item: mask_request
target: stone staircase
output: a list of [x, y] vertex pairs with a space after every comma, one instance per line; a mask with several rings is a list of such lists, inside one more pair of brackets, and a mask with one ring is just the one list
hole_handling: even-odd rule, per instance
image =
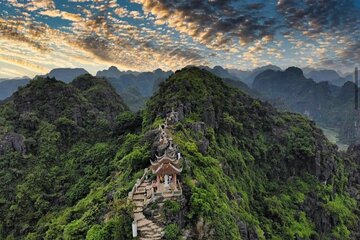
[[145, 189], [148, 184], [148, 183], [145, 179], [140, 185], [134, 193], [132, 198], [133, 204], [134, 202], [135, 207], [133, 211], [134, 215], [134, 219], [137, 223], [137, 227], [139, 239], [142, 240], [161, 240], [164, 234], [164, 229], [151, 220], [147, 219], [143, 213], [145, 201], [146, 199], [146, 193]]

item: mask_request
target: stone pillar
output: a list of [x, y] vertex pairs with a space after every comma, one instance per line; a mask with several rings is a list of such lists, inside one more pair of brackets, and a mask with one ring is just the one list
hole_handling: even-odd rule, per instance
[[133, 221], [132, 226], [132, 232], [133, 238], [137, 237], [137, 233], [138, 235], [137, 230], [137, 222], [135, 221]]
[[177, 189], [177, 174], [174, 174], [173, 176], [173, 180], [175, 188]]
[[169, 176], [166, 174], [164, 178], [166, 188], [168, 185], [169, 187]]

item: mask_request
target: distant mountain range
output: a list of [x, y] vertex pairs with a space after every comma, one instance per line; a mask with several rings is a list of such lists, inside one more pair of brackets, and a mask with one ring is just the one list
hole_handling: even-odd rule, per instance
[[9, 97], [21, 86], [23, 86], [29, 83], [31, 79], [27, 77], [22, 77], [24, 78], [5, 79], [0, 79], [0, 100], [3, 100]]
[[[291, 67], [283, 71], [268, 70], [263, 72], [256, 77], [253, 84], [253, 89], [261, 94], [261, 98], [270, 102], [279, 109], [300, 113], [307, 116], [315, 121], [321, 126], [332, 129], [336, 129], [339, 133], [340, 140], [345, 143], [353, 143], [360, 140], [360, 121], [359, 112], [354, 110], [354, 91], [355, 87], [354, 83], [349, 81], [340, 87], [333, 85], [328, 82], [317, 82], [312, 79], [305, 77], [301, 69], [295, 67]], [[320, 71], [323, 73], [335, 75], [329, 71]]]
[[239, 79], [245, 83], [249, 86], [252, 86], [252, 84], [256, 76], [262, 72], [268, 70], [273, 70], [278, 71], [276, 70], [281, 70], [281, 68], [277, 66], [273, 65], [268, 65], [264, 66], [250, 70], [245, 71], [236, 69], [227, 69], [228, 73]]
[[304, 73], [305, 77], [313, 79], [316, 82], [320, 82], [327, 81], [332, 84], [338, 86], [342, 86], [348, 81], [352, 81], [353, 76], [351, 75], [353, 74], [347, 74], [347, 75], [343, 77], [339, 75], [339, 73], [334, 70], [326, 70], [306, 69], [309, 71], [305, 71], [304, 69]]
[[112, 65], [108, 70], [98, 71], [96, 75], [98, 77], [103, 77], [108, 80], [115, 89], [117, 93], [121, 95], [128, 106], [133, 110], [138, 110], [144, 106], [146, 100], [157, 90], [160, 83], [170, 76], [174, 72], [170, 71], [165, 72], [160, 69], [158, 69], [152, 72], [143, 72], [125, 71], [121, 71]]
[[[347, 143], [351, 143], [360, 137], [360, 130], [355, 126], [360, 126], [360, 122], [357, 122], [357, 115], [353, 112], [354, 93], [354, 86], [351, 73], [344, 75], [333, 70], [321, 70], [308, 67], [301, 69], [293, 67], [287, 69], [283, 71], [279, 67], [272, 65], [269, 65], [254, 69], [245, 71], [236, 69], [227, 69], [220, 66], [216, 66], [212, 68], [205, 66], [200, 67], [222, 78], [229, 85], [242, 90], [253, 97], [260, 98], [269, 102], [278, 108], [283, 110], [297, 112], [306, 115], [321, 125], [338, 131], [340, 135], [340, 140]], [[122, 97], [131, 110], [136, 111], [144, 107], [146, 100], [153, 95], [158, 88], [160, 83], [174, 73], [171, 71], [165, 71], [158, 69], [152, 72], [122, 71], [113, 66], [108, 69], [97, 72], [96, 76], [105, 78]], [[30, 78], [25, 77], [16, 79], [0, 79], [0, 100], [7, 98], [20, 87], [29, 83]], [[79, 68], [58, 68], [51, 71], [46, 75], [68, 83], [79, 76], [88, 73], [85, 69]]]

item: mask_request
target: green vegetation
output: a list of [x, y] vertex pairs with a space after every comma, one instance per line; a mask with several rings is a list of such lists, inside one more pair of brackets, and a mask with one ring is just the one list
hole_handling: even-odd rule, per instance
[[[247, 226], [248, 230], [262, 239], [292, 239], [299, 237], [304, 239], [321, 237], [325, 239], [348, 227], [354, 229], [354, 222], [338, 223], [328, 232], [319, 232], [319, 224], [311, 216], [314, 207], [319, 212], [328, 211], [326, 204], [321, 208], [310, 203], [319, 201], [324, 203], [335, 194], [346, 196], [344, 186], [340, 183], [346, 174], [341, 160], [337, 157], [334, 148], [311, 122], [297, 114], [277, 114], [274, 109], [224, 85], [219, 79], [205, 71], [200, 71], [195, 68], [188, 68], [174, 75], [160, 87], [160, 93], [152, 98], [145, 113], [145, 124], [168, 112], [172, 107], [177, 108], [180, 102], [184, 106], [185, 118], [175, 126], [174, 138], [186, 160], [186, 165], [182, 177], [186, 189], [190, 190], [189, 198], [190, 208], [186, 217], [193, 225], [203, 221], [208, 230], [204, 229], [208, 239], [241, 239], [241, 226]], [[325, 176], [316, 171], [316, 159], [320, 154], [330, 169], [332, 164], [337, 165], [337, 171]], [[200, 144], [204, 138], [210, 140], [206, 152], [200, 151]], [[194, 131], [196, 124], [200, 121], [206, 122], [205, 129]], [[357, 204], [347, 204], [347, 210], [354, 214]], [[318, 179], [333, 179], [325, 185]], [[327, 171], [326, 168], [317, 171]]]
[[180, 228], [175, 224], [171, 224], [167, 226], [166, 225], [165, 232], [165, 236], [164, 236], [166, 240], [175, 240], [180, 239], [180, 235], [179, 237], [180, 232]]
[[[205, 71], [194, 68], [187, 68], [178, 72], [161, 85], [159, 92], [152, 97], [142, 115], [131, 113], [119, 98], [108, 97], [104, 94], [92, 94], [97, 91], [114, 92], [98, 79], [92, 80], [88, 75], [68, 85], [49, 79], [37, 79], [17, 93], [12, 101], [0, 106], [0, 141], [4, 141], [6, 134], [20, 134], [11, 136], [26, 149], [7, 147], [0, 155], [0, 239], [131, 239], [132, 205], [127, 202], [127, 195], [153, 156], [153, 138], [150, 131], [157, 128], [172, 107], [181, 112], [181, 119], [173, 128], [172, 135], [184, 158], [181, 177], [184, 197], [183, 202], [167, 201], [163, 204], [166, 219], [176, 217], [181, 224], [170, 224], [165, 227], [165, 239], [178, 239], [186, 230], [195, 239], [246, 239], [245, 235], [260, 239], [354, 239], [359, 218], [358, 204], [346, 191], [351, 168], [358, 165], [350, 158], [345, 162], [313, 123], [296, 114], [278, 113], [270, 106], [253, 99], [241, 92], [225, 85], [220, 79]], [[327, 229], [322, 227], [317, 216], [325, 216]]]
[[165, 208], [166, 215], [174, 215], [178, 213], [181, 209], [181, 208], [180, 204], [176, 201], [171, 200], [167, 200], [166, 202], [165, 200], [164, 206], [164, 210]]

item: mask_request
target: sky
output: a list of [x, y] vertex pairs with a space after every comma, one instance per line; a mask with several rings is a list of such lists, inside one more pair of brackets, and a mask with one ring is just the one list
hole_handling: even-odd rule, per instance
[[269, 64], [277, 65], [283, 68], [291, 66], [323, 68], [349, 72], [360, 63], [360, 0], [195, 0], [27, 0], [0, 0], [0, 78], [20, 77], [26, 75], [32, 77], [38, 74], [45, 74], [54, 68], [65, 67], [83, 67], [91, 73], [114, 66], [122, 70], [150, 71], [159, 68], [166, 70], [176, 70], [188, 65], [206, 65], [211, 67], [216, 65], [245, 70]]

